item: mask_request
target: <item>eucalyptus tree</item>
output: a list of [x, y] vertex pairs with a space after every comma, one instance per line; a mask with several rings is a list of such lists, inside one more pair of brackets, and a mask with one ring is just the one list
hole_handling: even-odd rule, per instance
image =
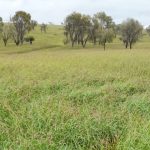
[[15, 40], [16, 45], [23, 44], [25, 34], [31, 30], [31, 16], [30, 14], [23, 11], [19, 11], [17, 12], [16, 12], [12, 19], [12, 21], [14, 25], [15, 28], [13, 29], [15, 29], [13, 37], [14, 37], [14, 42]]
[[91, 34], [91, 30], [92, 26], [91, 21], [91, 17], [87, 15], [83, 15], [79, 13], [73, 12], [75, 13], [73, 13], [68, 16], [67, 17], [64, 24], [65, 26], [65, 30], [64, 34], [66, 37], [65, 44], [66, 42], [66, 44], [71, 42], [72, 47], [76, 44], [80, 45], [80, 44], [84, 47], [86, 46], [87, 42], [90, 38]]
[[11, 29], [12, 25], [9, 23], [5, 23], [2, 29], [2, 39], [4, 43], [5, 47], [6, 46], [8, 41], [11, 37], [12, 35], [12, 31], [11, 33], [12, 29], [11, 31], [12, 27]]
[[102, 45], [105, 51], [106, 47], [106, 43], [111, 43], [113, 40], [115, 36], [114, 31], [111, 29], [104, 29], [106, 30], [101, 30], [99, 34], [99, 45]]
[[31, 20], [30, 25], [32, 30], [36, 29], [35, 28], [38, 24], [38, 22], [34, 20]]
[[43, 23], [42, 23], [40, 27], [41, 31], [42, 32], [46, 33], [47, 31], [47, 25]]
[[1, 29], [3, 25], [3, 20], [1, 16], [0, 18], [0, 29]]
[[128, 19], [122, 23], [121, 26], [121, 39], [125, 45], [125, 46], [127, 49], [129, 45], [130, 49], [132, 49], [132, 45], [138, 41], [142, 34], [143, 28], [143, 26], [136, 20], [132, 19]]
[[1, 38], [3, 25], [5, 24], [3, 24], [3, 20], [1, 16], [0, 19], [0, 40]]
[[81, 43], [82, 46], [85, 47], [87, 43], [87, 42], [90, 38], [91, 36], [92, 26], [91, 21], [91, 17], [87, 15], [82, 15], [80, 22], [80, 25], [78, 31], [77, 30], [78, 35], [77, 39], [79, 44]]
[[106, 47], [106, 43], [108, 43], [112, 42], [115, 36], [115, 23], [114, 23], [112, 18], [110, 17], [112, 16], [108, 16], [104, 13], [106, 12], [100, 12], [96, 14], [95, 14], [93, 18], [93, 26], [95, 30], [94, 34], [93, 35], [94, 39], [93, 40], [95, 44], [98, 40], [99, 45], [101, 45], [104, 47], [104, 51]]
[[81, 26], [81, 20], [82, 14], [74, 12], [74, 13], [71, 14], [66, 17], [64, 25], [66, 26], [64, 26], [65, 30], [64, 34], [66, 37], [66, 44], [70, 43], [71, 42], [72, 47], [74, 46], [75, 42], [77, 43], [78, 41], [78, 45], [80, 43], [79, 38], [79, 30]]

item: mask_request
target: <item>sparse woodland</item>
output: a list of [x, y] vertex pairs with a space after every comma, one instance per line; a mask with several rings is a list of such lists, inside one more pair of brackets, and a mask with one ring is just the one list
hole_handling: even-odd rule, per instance
[[99, 12], [92, 16], [74, 12], [66, 16], [62, 25], [39, 23], [32, 19], [32, 14], [22, 11], [17, 11], [11, 18], [9, 22], [5, 22], [0, 16], [0, 150], [150, 150], [150, 26], [145, 29], [140, 22], [134, 19], [126, 19], [121, 24], [117, 24], [113, 21], [112, 17], [103, 12]]

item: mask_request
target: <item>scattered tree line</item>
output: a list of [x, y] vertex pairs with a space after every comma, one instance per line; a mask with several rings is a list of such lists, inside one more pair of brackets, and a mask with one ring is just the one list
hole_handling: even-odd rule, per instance
[[[64, 34], [65, 38], [64, 40], [64, 44], [71, 44], [73, 48], [76, 45], [80, 45], [84, 48], [86, 46], [87, 42], [92, 43], [94, 44], [92, 45], [102, 45], [105, 51], [106, 45], [107, 43], [111, 43], [112, 42], [114, 38], [119, 37], [119, 38], [127, 49], [128, 48], [132, 49], [134, 43], [136, 43], [142, 35], [143, 27], [137, 20], [132, 19], [128, 19], [117, 25], [113, 20], [111, 16], [109, 16], [104, 12], [99, 12], [95, 14], [92, 16], [82, 14], [80, 13], [74, 12], [72, 13], [66, 17], [64, 24], [63, 22], [64, 28]], [[0, 37], [3, 41], [5, 46], [7, 45], [9, 39], [13, 40], [16, 45], [22, 45], [24, 41], [29, 43], [32, 44], [32, 42], [36, 39], [32, 36], [26, 36], [26, 34], [35, 29], [35, 28], [38, 24], [37, 21], [31, 19], [31, 15], [28, 13], [24, 11], [17, 11], [14, 16], [9, 20], [11, 21], [7, 23], [3, 23], [3, 20], [0, 16]], [[46, 33], [47, 29], [47, 25], [43, 23], [40, 26], [41, 33], [42, 32]], [[147, 33], [150, 35], [150, 26], [146, 28]]]
[[33, 20], [31, 20], [31, 16], [30, 14], [23, 11], [20, 11], [16, 12], [14, 16], [10, 19], [10, 22], [4, 23], [3, 24], [3, 20], [0, 16], [0, 36], [3, 41], [5, 46], [6, 46], [9, 39], [13, 40], [16, 45], [19, 46], [17, 45], [22, 45], [24, 41], [29, 42], [31, 45], [34, 40], [35, 40], [33, 36], [31, 36], [25, 37], [26, 33], [28, 33], [32, 30], [34, 30], [34, 29], [37, 25], [38, 24], [37, 21]]
[[[137, 42], [142, 35], [143, 27], [137, 20], [132, 19], [128, 19], [117, 26], [110, 15], [109, 17], [105, 12], [99, 12], [94, 15], [94, 16], [85, 15], [80, 13], [74, 12], [66, 17], [64, 24], [65, 33], [64, 31], [65, 38], [64, 43], [65, 44], [71, 44], [72, 46], [77, 45], [81, 45], [84, 47], [86, 46], [87, 42], [93, 43], [94, 45], [98, 44], [103, 46], [105, 51], [106, 45], [106, 44], [112, 42], [114, 38], [118, 35], [125, 46], [125, 48], [129, 48], [132, 49], [133, 44]], [[150, 35], [150, 26], [147, 30]]]

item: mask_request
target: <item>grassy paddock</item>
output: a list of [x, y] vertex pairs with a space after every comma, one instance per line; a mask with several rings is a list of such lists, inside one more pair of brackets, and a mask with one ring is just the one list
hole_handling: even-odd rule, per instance
[[105, 150], [150, 150], [150, 53], [148, 41], [148, 37], [144, 37], [135, 47], [137, 49], [129, 50], [124, 50], [117, 39], [113, 44], [108, 44], [108, 51], [104, 51], [98, 47], [85, 49], [77, 48], [71, 49], [62, 45], [63, 36], [60, 34], [64, 31], [59, 27], [51, 27], [46, 35], [42, 36], [38, 28], [33, 34], [37, 40], [32, 46], [26, 45], [17, 48], [10, 43], [6, 48], [0, 47], [0, 149], [5, 150], [9, 149], [18, 150], [35, 150], [39, 149], [44, 150]]

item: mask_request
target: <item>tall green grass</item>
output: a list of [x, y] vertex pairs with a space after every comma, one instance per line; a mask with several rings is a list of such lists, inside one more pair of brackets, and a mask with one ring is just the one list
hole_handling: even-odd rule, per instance
[[[64, 31], [59, 27], [50, 27], [46, 35], [41, 35], [38, 28], [32, 33], [36, 39], [34, 46], [26, 45], [16, 48], [13, 44], [9, 44], [6, 48], [0, 47], [0, 149], [5, 150], [9, 149], [18, 150], [83, 150], [150, 150], [150, 58], [150, 52], [148, 48], [143, 48], [146, 42], [149, 48], [147, 36], [147, 40], [141, 41], [136, 45], [142, 48], [130, 50], [124, 50], [119, 42], [108, 45], [108, 50], [104, 52], [100, 47], [86, 49], [65, 47], [62, 45], [63, 35], [60, 34]], [[59, 47], [52, 47], [57, 44]], [[57, 35], [52, 35], [55, 31]]]

